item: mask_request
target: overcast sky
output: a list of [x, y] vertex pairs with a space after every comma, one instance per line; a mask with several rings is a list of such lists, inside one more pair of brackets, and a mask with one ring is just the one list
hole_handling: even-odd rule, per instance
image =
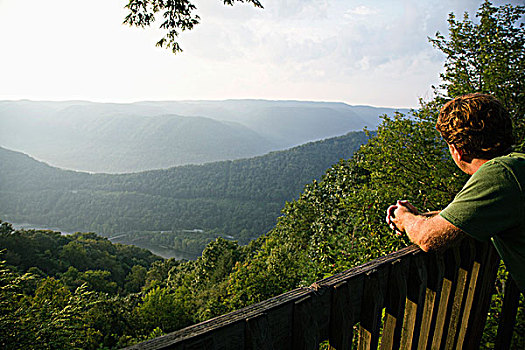
[[[265, 10], [239, 3], [232, 7], [222, 5], [222, 0], [195, 0], [202, 22], [192, 31], [183, 33], [178, 40], [185, 52], [175, 55], [168, 50], [154, 47], [162, 35], [155, 29], [131, 28], [121, 24], [126, 14], [125, 0], [0, 0], [0, 100], [32, 99], [37, 100], [65, 100], [76, 99], [109, 102], [129, 102], [145, 100], [226, 99], [248, 98], [329, 101], [392, 107], [417, 107], [419, 97], [428, 98], [431, 93], [431, 84], [438, 84], [444, 58], [426, 39], [438, 32], [447, 33], [447, 16], [451, 12], [461, 15], [467, 10], [473, 17], [482, 0], [262, 0]], [[494, 4], [509, 3], [495, 0]], [[519, 0], [510, 3], [524, 3]]]

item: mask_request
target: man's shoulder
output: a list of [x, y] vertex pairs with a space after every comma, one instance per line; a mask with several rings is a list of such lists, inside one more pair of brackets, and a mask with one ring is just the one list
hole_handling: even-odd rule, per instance
[[512, 162], [516, 161], [521, 162], [521, 161], [525, 161], [525, 153], [517, 152], [512, 152], [506, 155], [494, 158], [495, 160], [508, 161]]
[[525, 189], [525, 154], [523, 153], [514, 152], [507, 155], [494, 158], [482, 165], [476, 173], [472, 176], [471, 180], [480, 181], [484, 183], [488, 183], [492, 186], [499, 187], [510, 187], [513, 191], [518, 190], [518, 193], [523, 193], [523, 189]]
[[525, 180], [525, 153], [514, 152], [507, 155], [495, 158], [488, 162], [489, 163], [499, 164], [503, 166], [512, 172], [517, 176], [521, 178], [521, 180]]
[[493, 158], [482, 165], [470, 178], [465, 186], [467, 188], [471, 188], [475, 185], [478, 191], [479, 187], [498, 188], [502, 189], [506, 188], [511, 191], [518, 191], [518, 193], [522, 192], [525, 187], [525, 154], [515, 152], [502, 156]]
[[480, 169], [486, 171], [490, 169], [505, 168], [513, 172], [525, 173], [525, 153], [514, 152], [503, 156], [496, 157], [490, 160], [481, 166]]
[[525, 162], [525, 153], [515, 152], [513, 152], [502, 156], [496, 157], [490, 160], [489, 162], [493, 162], [512, 163], [521, 163]]

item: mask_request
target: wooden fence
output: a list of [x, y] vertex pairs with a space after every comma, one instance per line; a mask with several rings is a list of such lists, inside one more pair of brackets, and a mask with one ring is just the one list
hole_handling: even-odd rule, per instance
[[[332, 349], [350, 349], [356, 342], [359, 349], [478, 349], [485, 324], [500, 260], [492, 245], [484, 244], [465, 238], [461, 243], [441, 253], [424, 253], [416, 246], [412, 246], [316, 282], [309, 288], [299, 288], [259, 303], [133, 346], [127, 349], [222, 349], [226, 350], [239, 349], [319, 349], [321, 342], [330, 341], [325, 347]], [[509, 349], [519, 300], [519, 292], [513, 280], [509, 279], [506, 284], [504, 300], [496, 340], [496, 349]]]

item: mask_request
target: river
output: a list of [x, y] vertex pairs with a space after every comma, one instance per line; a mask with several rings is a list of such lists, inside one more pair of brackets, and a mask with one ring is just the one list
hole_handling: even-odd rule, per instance
[[[113, 243], [118, 243], [130, 245], [134, 245], [141, 248], [146, 249], [150, 251], [154, 254], [166, 259], [170, 258], [174, 258], [177, 260], [194, 260], [198, 258], [198, 255], [169, 248], [169, 247], [152, 244], [146, 244], [142, 242], [137, 242], [137, 244], [129, 243], [120, 239], [126, 237], [124, 235], [113, 237], [109, 239]], [[57, 232], [61, 232], [61, 234], [66, 235], [72, 234], [74, 232], [68, 232], [59, 228], [55, 227], [46, 227], [43, 225], [36, 225], [28, 223], [11, 223], [13, 227], [17, 230], [32, 230], [30, 229], [39, 230], [49, 230]]]

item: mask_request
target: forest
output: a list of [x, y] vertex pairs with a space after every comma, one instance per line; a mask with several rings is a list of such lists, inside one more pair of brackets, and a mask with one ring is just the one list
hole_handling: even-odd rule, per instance
[[[525, 115], [525, 49], [524, 6], [494, 6], [486, 0], [479, 8], [475, 19], [466, 15], [459, 19], [452, 13], [449, 18], [449, 32], [446, 36], [438, 33], [429, 42], [446, 56], [441, 86], [435, 87], [435, 97], [428, 101], [421, 101], [421, 107], [407, 115], [403, 114], [383, 118], [377, 130], [354, 155], [328, 168], [322, 177], [309, 183], [299, 196], [285, 204], [275, 226], [264, 235], [244, 245], [220, 237], [208, 244], [199, 258], [193, 261], [160, 260], [140, 250], [134, 261], [125, 249], [93, 234], [77, 234], [66, 238], [49, 231], [16, 231], [6, 222], [1, 223], [2, 255], [0, 299], [0, 343], [6, 349], [30, 347], [35, 344], [47, 349], [84, 348], [88, 349], [117, 348], [143, 341], [263, 300], [299, 286], [307, 286], [319, 279], [360, 264], [408, 245], [407, 237], [397, 237], [384, 223], [384, 213], [389, 204], [400, 198], [407, 198], [421, 210], [440, 210], [451, 200], [466, 180], [466, 175], [460, 173], [448, 154], [448, 149], [434, 127], [439, 109], [448, 99], [471, 92], [491, 93], [499, 98], [511, 113], [517, 141], [515, 150], [524, 151]], [[501, 294], [497, 293], [491, 305], [490, 318], [484, 333], [482, 347], [489, 350], [494, 346], [494, 325], [500, 312]], [[525, 349], [525, 301], [522, 294], [512, 346], [517, 349]], [[106, 272], [92, 269], [101, 267], [90, 262], [106, 259], [113, 270]], [[504, 286], [502, 276], [506, 274], [503, 265], [495, 287], [500, 293]], [[16, 240], [32, 248], [25, 251], [13, 250]], [[118, 184], [126, 187], [126, 180]]]
[[67, 232], [92, 231], [107, 237], [128, 234], [130, 240], [138, 232], [164, 232], [173, 236], [180, 236], [182, 230], [204, 230], [211, 239], [204, 242], [200, 237], [185, 237], [186, 245], [190, 245], [188, 250], [200, 252], [206, 243], [221, 234], [235, 237], [242, 245], [270, 230], [274, 226], [284, 204], [298, 197], [306, 184], [321, 176], [326, 169], [340, 160], [350, 158], [362, 143], [366, 143], [367, 135], [363, 132], [351, 132], [346, 135], [302, 145], [288, 150], [272, 152], [264, 156], [240, 160], [216, 162], [203, 165], [190, 165], [131, 174], [92, 174], [61, 170], [36, 161], [25, 155], [0, 148], [0, 160], [3, 165], [0, 169], [0, 214], [3, 219], [10, 222], [39, 224], [45, 227], [58, 227]]

